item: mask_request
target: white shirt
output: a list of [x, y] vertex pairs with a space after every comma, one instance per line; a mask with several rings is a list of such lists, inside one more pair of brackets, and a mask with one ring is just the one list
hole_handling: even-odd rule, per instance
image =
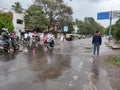
[[48, 34], [48, 41], [46, 42], [52, 42], [50, 41], [54, 40], [54, 35], [52, 34]]
[[26, 32], [24, 35], [24, 38], [28, 38], [28, 34]]

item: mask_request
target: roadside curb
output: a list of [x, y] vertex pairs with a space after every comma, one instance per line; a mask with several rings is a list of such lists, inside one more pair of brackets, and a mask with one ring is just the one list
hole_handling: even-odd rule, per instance
[[112, 47], [111, 45], [112, 49], [120, 49], [120, 45], [112, 45]]

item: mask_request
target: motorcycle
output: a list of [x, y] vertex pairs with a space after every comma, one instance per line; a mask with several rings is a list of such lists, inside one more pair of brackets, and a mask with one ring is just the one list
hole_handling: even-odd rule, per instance
[[[8, 52], [13, 51], [19, 50], [19, 45], [15, 39], [14, 37], [10, 37], [6, 40], [2, 40], [0, 37], [0, 51]], [[12, 47], [10, 47], [10, 42], [11, 44]]]
[[4, 46], [5, 42], [0, 38], [0, 51], [4, 50]]
[[10, 37], [11, 39], [12, 46], [14, 49], [14, 51], [19, 50], [19, 43], [18, 43], [16, 38], [14, 37]]
[[39, 37], [37, 36], [32, 36], [32, 46], [36, 48], [38, 47], [38, 45]]
[[5, 51], [6, 52], [10, 51], [9, 44], [8, 42], [1, 39], [0, 40], [0, 51]]
[[49, 49], [54, 47], [54, 40], [51, 40], [51, 41], [47, 43], [47, 48], [49, 51]]

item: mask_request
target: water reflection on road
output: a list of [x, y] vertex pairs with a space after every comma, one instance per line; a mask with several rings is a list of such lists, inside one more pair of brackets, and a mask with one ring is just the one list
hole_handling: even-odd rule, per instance
[[57, 78], [62, 75], [62, 71], [65, 70], [65, 69], [70, 67], [70, 63], [71, 59], [70, 61], [70, 56], [68, 56], [61, 54], [57, 54], [54, 49], [52, 49], [48, 52], [46, 52], [43, 50], [44, 48], [45, 47], [41, 46], [38, 51], [38, 49], [31, 50], [28, 55], [28, 61], [31, 66], [30, 68], [34, 71], [35, 71], [37, 77], [35, 81], [37, 82], [41, 82], [46, 80], [47, 79], [53, 79]]
[[[91, 47], [91, 43], [91, 39], [80, 39], [82, 40], [67, 41], [63, 42], [57, 41], [54, 48], [48, 51], [49, 52], [46, 51], [44, 46], [40, 45], [40, 47], [36, 48], [31, 48], [26, 52], [20, 52], [17, 54], [8, 54], [0, 56], [0, 63], [1, 69], [0, 67], [0, 72], [6, 72], [4, 73], [0, 73], [0, 80], [4, 80], [0, 86], [0, 90], [112, 90], [109, 81], [107, 74], [107, 73], [103, 68], [99, 66], [98, 58], [95, 58], [91, 57], [92, 52], [92, 48], [85, 48], [87, 47]], [[104, 50], [101, 51], [104, 52]]]

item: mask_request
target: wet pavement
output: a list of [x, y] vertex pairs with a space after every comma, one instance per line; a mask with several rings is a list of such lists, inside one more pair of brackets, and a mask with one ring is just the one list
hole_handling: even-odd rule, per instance
[[[78, 40], [61, 42], [62, 41], [57, 40], [56, 43], [55, 47], [47, 52], [46, 48], [42, 45], [35, 49], [31, 48], [30, 47], [28, 51], [23, 50], [23, 52], [7, 54], [4, 54], [0, 55], [0, 90], [113, 90], [110, 83], [110, 78], [107, 72], [104, 68], [100, 66], [98, 61], [99, 57], [95, 57], [95, 58], [91, 56], [92, 54], [91, 38], [85, 38], [87, 39], [82, 39]], [[107, 39], [103, 39], [103, 45], [101, 46], [100, 55], [106, 55], [114, 53], [118, 54], [117, 53], [120, 51], [113, 51], [104, 45]]]

